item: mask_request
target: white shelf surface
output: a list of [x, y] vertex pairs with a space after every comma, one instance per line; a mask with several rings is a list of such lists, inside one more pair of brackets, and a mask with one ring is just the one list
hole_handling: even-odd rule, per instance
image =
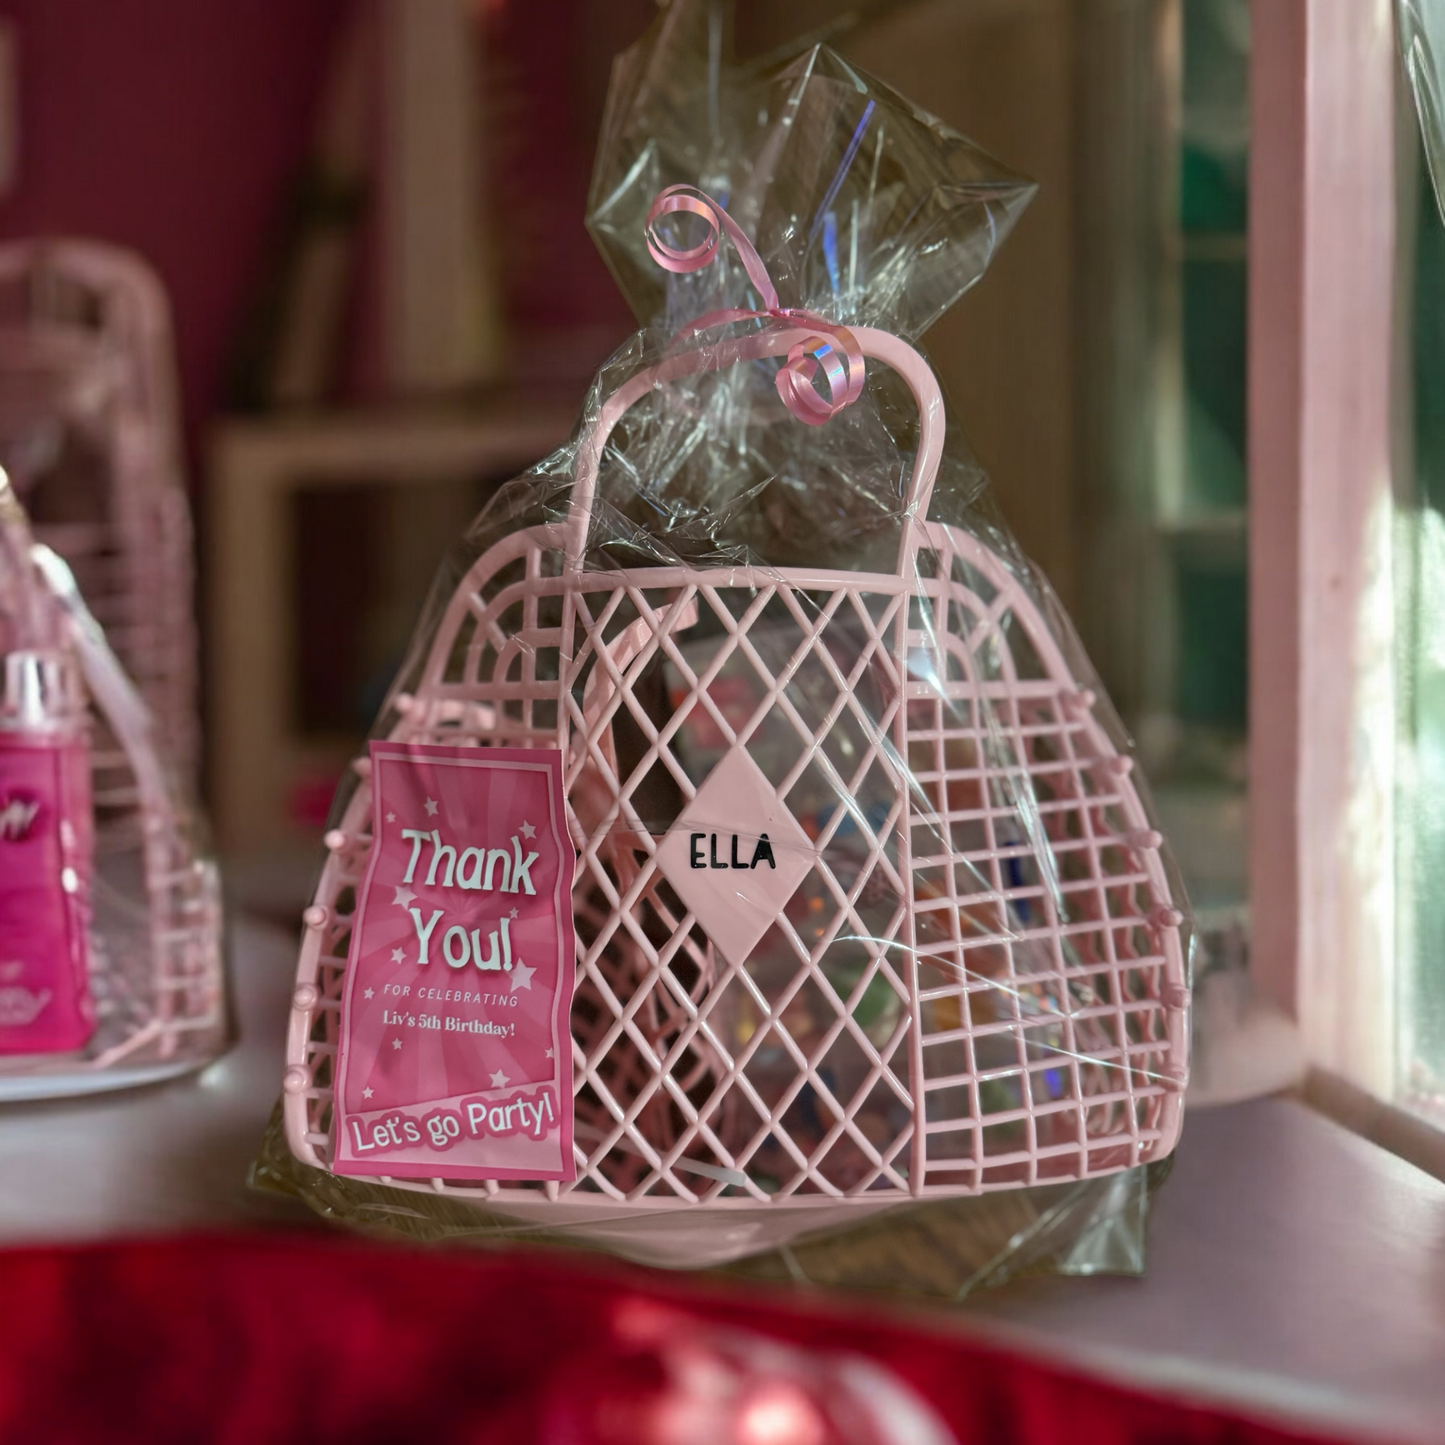
[[1286, 1097], [1193, 1111], [1187, 1118], [1175, 1168], [1153, 1204], [1146, 1277], [1025, 1280], [976, 1298], [964, 1306], [972, 1322], [1001, 1322], [1049, 1351], [1128, 1380], [1240, 1401], [1346, 1433], [1437, 1441], [1445, 1437], [1445, 1184]]
[[[975, 1298], [947, 1319], [1138, 1385], [1203, 1395], [1361, 1436], [1445, 1440], [1445, 1185], [1289, 1099], [1272, 1098], [1189, 1113], [1175, 1169], [1154, 1203], [1146, 1277], [1027, 1280]], [[234, 994], [242, 1042], [200, 1074], [127, 1094], [0, 1107], [0, 1245], [314, 1219], [304, 1207], [247, 1191], [244, 1177], [278, 1093], [295, 955], [294, 937], [243, 919], [233, 929]]]
[[[233, 1005], [241, 1042], [204, 1070], [149, 1087], [81, 1098], [0, 1105], [0, 1244], [87, 1239], [249, 1223], [288, 1217], [287, 1204], [247, 1189], [245, 1175], [280, 1090], [286, 1018], [294, 983], [295, 945], [293, 938], [242, 919], [232, 925]], [[309, 1220], [310, 1213], [298, 1204], [292, 1217]]]

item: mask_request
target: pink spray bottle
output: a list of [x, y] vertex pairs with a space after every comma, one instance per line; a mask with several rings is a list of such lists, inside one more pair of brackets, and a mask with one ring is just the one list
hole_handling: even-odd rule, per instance
[[64, 620], [33, 564], [28, 521], [4, 474], [0, 471], [0, 1054], [60, 1053], [81, 1049], [96, 1028], [89, 986], [89, 903], [94, 845], [87, 701], [79, 666], [67, 638]]

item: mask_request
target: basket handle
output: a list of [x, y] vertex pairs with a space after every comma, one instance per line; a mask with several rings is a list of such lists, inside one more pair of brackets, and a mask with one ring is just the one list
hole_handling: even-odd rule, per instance
[[[795, 345], [816, 337], [816, 332], [803, 327], [787, 327], [721, 341], [706, 348], [684, 351], [635, 374], [607, 400], [590, 430], [583, 436], [575, 463], [573, 488], [566, 526], [566, 562], [569, 571], [581, 572], [601, 459], [611, 432], [630, 408], [655, 387], [691, 375], [720, 370], [735, 363], [785, 354]], [[926, 360], [909, 344], [891, 333], [867, 327], [852, 327], [851, 332], [864, 356], [881, 361], [900, 375], [908, 385], [919, 409], [919, 441], [908, 489], [904, 545], [906, 554], [911, 526], [925, 520], [942, 453], [946, 417], [940, 388]]]

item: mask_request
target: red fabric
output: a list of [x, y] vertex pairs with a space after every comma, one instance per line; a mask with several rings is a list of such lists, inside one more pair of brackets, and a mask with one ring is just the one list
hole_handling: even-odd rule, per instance
[[0, 1440], [6, 1444], [216, 1441], [226, 1444], [423, 1441], [428, 1445], [640, 1445], [639, 1409], [662, 1388], [664, 1368], [625, 1320], [662, 1302], [684, 1334], [691, 1318], [748, 1329], [821, 1351], [862, 1352], [893, 1371], [933, 1405], [963, 1445], [989, 1441], [1009, 1445], [1295, 1445], [1312, 1437], [1121, 1388], [947, 1336], [791, 1298], [781, 1291], [709, 1285], [522, 1252], [497, 1255], [407, 1250], [301, 1237], [256, 1236], [0, 1252]]

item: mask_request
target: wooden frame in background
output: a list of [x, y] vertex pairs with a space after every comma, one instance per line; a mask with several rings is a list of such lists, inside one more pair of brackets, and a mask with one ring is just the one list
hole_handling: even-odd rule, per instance
[[296, 554], [291, 502], [300, 489], [367, 484], [391, 488], [426, 488], [481, 475], [518, 473], [565, 441], [574, 420], [572, 408], [519, 407], [467, 416], [359, 415], [224, 423], [216, 434], [211, 459], [205, 559], [208, 604], [207, 655], [210, 793], [219, 843], [226, 854], [239, 857], [302, 841], [297, 829], [285, 823], [289, 791], [299, 778], [347, 765], [349, 749], [339, 743], [303, 737], [296, 731], [293, 687], [296, 632], [290, 609]]

